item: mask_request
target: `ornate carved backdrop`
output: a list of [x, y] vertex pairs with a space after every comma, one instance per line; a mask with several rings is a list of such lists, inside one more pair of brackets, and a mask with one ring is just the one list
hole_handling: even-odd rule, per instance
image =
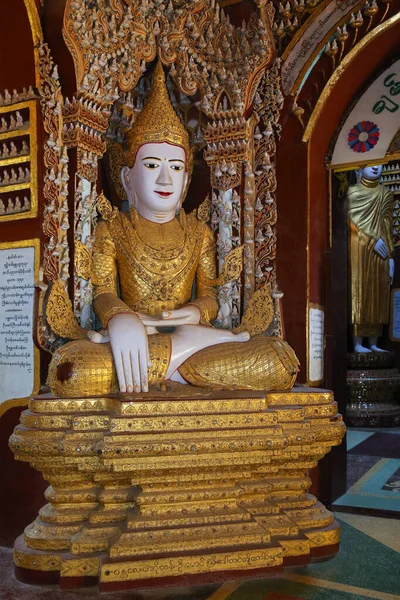
[[[193, 0], [189, 2], [174, 2], [118, 0], [103, 2], [67, 0], [64, 17], [63, 36], [75, 63], [76, 93], [71, 97], [64, 97], [48, 47], [43, 44], [40, 49], [41, 77], [40, 89], [47, 139], [45, 151], [46, 176], [45, 189], [46, 204], [43, 228], [47, 238], [43, 265], [45, 277], [50, 284], [50, 305], [52, 295], [64, 296], [64, 307], [68, 307], [68, 288], [77, 320], [83, 327], [92, 326], [90, 270], [90, 252], [95, 228], [98, 203], [98, 161], [112, 145], [113, 140], [124, 141], [124, 131], [141, 109], [148, 87], [146, 80], [148, 65], [158, 56], [169, 72], [171, 93], [176, 109], [188, 127], [194, 146], [204, 147], [204, 157], [209, 167], [212, 190], [208, 217], [216, 234], [220, 268], [230, 249], [244, 245], [244, 271], [242, 277], [220, 288], [219, 326], [238, 327], [244, 310], [255, 292], [264, 285], [268, 285], [275, 300], [275, 316], [268, 333], [280, 333], [279, 293], [276, 287], [275, 257], [276, 247], [275, 226], [277, 215], [274, 193], [276, 188], [274, 157], [279, 129], [278, 120], [284, 97], [280, 91], [279, 62], [274, 60], [274, 47], [271, 30], [274, 11], [272, 3], [258, 0], [258, 9], [242, 27], [235, 27], [214, 0]], [[63, 337], [79, 337], [84, 334], [78, 324], [62, 323], [58, 320], [57, 331]], [[58, 342], [46, 323], [40, 323], [40, 337], [42, 345], [49, 348]], [[72, 181], [68, 161], [71, 149], [76, 149], [77, 170]], [[207, 219], [207, 203], [201, 207], [202, 218]]]

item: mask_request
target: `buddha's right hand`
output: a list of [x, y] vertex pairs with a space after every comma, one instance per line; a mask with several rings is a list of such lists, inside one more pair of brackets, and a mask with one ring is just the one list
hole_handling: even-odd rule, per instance
[[389, 254], [388, 249], [383, 239], [379, 238], [375, 244], [373, 249], [380, 257], [384, 259], [388, 258]]
[[120, 389], [121, 393], [142, 392], [148, 392], [148, 380], [147, 371], [149, 364], [149, 358], [148, 341], [146, 328], [138, 316], [130, 313], [115, 315], [108, 323], [108, 331], [118, 379]]

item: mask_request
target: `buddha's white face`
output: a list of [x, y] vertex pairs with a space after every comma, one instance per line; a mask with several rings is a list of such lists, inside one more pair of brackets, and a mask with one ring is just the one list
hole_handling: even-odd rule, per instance
[[140, 215], [149, 220], [162, 223], [173, 219], [177, 209], [180, 207], [187, 182], [188, 176], [186, 169], [186, 155], [182, 147], [163, 142], [145, 144], [138, 150], [133, 168], [124, 167], [121, 172], [122, 183], [127, 194], [130, 205], [135, 205]]
[[369, 166], [362, 169], [362, 177], [363, 177], [368, 180], [376, 180], [380, 178], [381, 177], [382, 169], [382, 165], [378, 165], [376, 166]]

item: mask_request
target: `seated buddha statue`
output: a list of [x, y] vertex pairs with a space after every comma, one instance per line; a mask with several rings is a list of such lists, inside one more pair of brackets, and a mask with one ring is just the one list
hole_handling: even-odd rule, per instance
[[152, 386], [169, 380], [192, 385], [221, 389], [288, 389], [293, 385], [298, 369], [298, 361], [291, 347], [280, 338], [257, 335], [251, 338], [245, 330], [237, 333], [211, 326], [218, 312], [215, 239], [211, 229], [192, 213], [186, 214], [182, 207], [191, 173], [193, 159], [188, 135], [170, 103], [162, 65], [158, 62], [151, 91], [145, 105], [128, 134], [121, 179], [129, 201], [129, 212], [120, 212], [105, 200], [102, 212], [103, 220], [98, 223], [93, 248], [92, 283], [94, 287], [94, 309], [103, 326], [103, 332], [88, 332], [88, 339], [69, 342], [55, 352], [50, 366], [48, 381], [53, 393], [60, 396], [90, 396], [118, 393], [148, 392]]

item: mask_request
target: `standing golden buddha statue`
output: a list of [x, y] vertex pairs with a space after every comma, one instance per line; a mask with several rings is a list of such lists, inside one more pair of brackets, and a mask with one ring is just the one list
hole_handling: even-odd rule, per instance
[[[148, 391], [150, 385], [168, 380], [221, 389], [288, 389], [293, 385], [298, 369], [298, 362], [294, 353], [287, 343], [277, 337], [256, 336], [251, 339], [246, 330], [238, 333], [211, 327], [211, 322], [217, 315], [218, 305], [216, 287], [222, 280], [216, 277], [216, 253], [213, 232], [193, 214], [187, 215], [181, 207], [190, 178], [193, 160], [188, 135], [170, 103], [162, 67], [159, 62], [156, 69], [152, 90], [144, 107], [128, 136], [121, 177], [130, 205], [130, 213], [123, 213], [103, 202], [103, 220], [98, 224], [93, 250], [94, 309], [106, 331], [104, 335], [89, 331], [89, 339], [70, 342], [56, 352], [51, 363], [48, 381], [53, 393], [62, 396], [71, 396]], [[161, 333], [156, 329], [167, 326], [176, 328], [172, 333]]]
[[[360, 172], [361, 179], [358, 184], [350, 187], [348, 191], [349, 247], [351, 318], [354, 352], [383, 351], [377, 345], [377, 340], [382, 334], [382, 326], [389, 322], [390, 286], [393, 280], [394, 271], [393, 219], [393, 195], [389, 189], [379, 183], [383, 166], [364, 167]], [[363, 346], [363, 338], [368, 338], [368, 346]]]

